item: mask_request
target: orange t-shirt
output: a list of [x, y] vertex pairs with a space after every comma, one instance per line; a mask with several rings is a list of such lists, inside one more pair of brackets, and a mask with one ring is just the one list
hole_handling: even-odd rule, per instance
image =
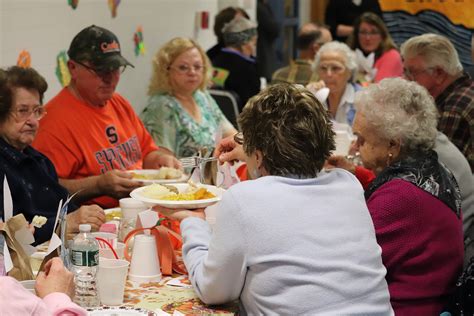
[[[47, 156], [53, 163], [57, 171], [59, 178], [70, 179], [79, 179], [94, 175], [98, 175], [113, 169], [129, 170], [142, 168], [143, 158], [149, 153], [158, 149], [128, 101], [118, 94], [114, 94], [104, 107], [94, 107], [86, 104], [72, 95], [68, 89], [66, 87], [46, 105], [47, 115], [41, 120], [39, 130], [33, 145], [39, 151]], [[105, 208], [116, 206], [117, 200], [105, 196], [89, 201], [89, 203], [96, 203]]]

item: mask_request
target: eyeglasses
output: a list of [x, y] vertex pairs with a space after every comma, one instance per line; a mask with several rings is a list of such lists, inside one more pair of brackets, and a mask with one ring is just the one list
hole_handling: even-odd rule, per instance
[[429, 73], [431, 72], [433, 68], [432, 67], [428, 67], [428, 68], [416, 70], [411, 70], [407, 68], [405, 68], [403, 69], [403, 73], [406, 78], [412, 79], [423, 73]]
[[12, 112], [18, 121], [24, 121], [28, 120], [31, 116], [33, 113], [33, 115], [36, 120], [40, 120], [47, 114], [46, 110], [43, 106], [39, 106], [32, 108], [30, 108], [25, 106], [19, 108], [13, 109], [13, 112]]
[[236, 143], [240, 145], [243, 145], [244, 140], [243, 135], [243, 133], [241, 132], [237, 132], [239, 133], [234, 134], [233, 138]]
[[345, 71], [346, 68], [342, 66], [338, 65], [319, 65], [318, 70], [321, 72], [326, 73], [330, 72], [334, 74], [339, 74]]
[[204, 66], [199, 64], [195, 65], [189, 66], [185, 64], [181, 64], [183, 65], [175, 66], [170, 66], [169, 65], [168, 70], [173, 69], [177, 71], [178, 73], [182, 74], [186, 74], [193, 70], [198, 73], [202, 71], [204, 68]]
[[101, 78], [104, 77], [106, 77], [111, 74], [113, 75], [116, 74], [121, 74], [125, 71], [126, 67], [127, 66], [120, 66], [119, 68], [112, 70], [98, 70], [81, 62], [75, 61], [74, 62], [80, 65], [88, 70], [92, 73]]
[[380, 35], [381, 33], [378, 31], [360, 31], [357, 33], [361, 36], [371, 36], [371, 37]]

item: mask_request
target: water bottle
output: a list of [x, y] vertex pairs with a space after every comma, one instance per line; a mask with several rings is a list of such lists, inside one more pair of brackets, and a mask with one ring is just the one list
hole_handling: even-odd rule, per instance
[[73, 272], [75, 275], [75, 296], [74, 301], [79, 305], [83, 307], [92, 307], [99, 306], [99, 301], [97, 287], [97, 277], [99, 254], [99, 246], [95, 238], [90, 234], [91, 228], [91, 224], [81, 224], [79, 227], [80, 232], [74, 239], [71, 248], [71, 260]]

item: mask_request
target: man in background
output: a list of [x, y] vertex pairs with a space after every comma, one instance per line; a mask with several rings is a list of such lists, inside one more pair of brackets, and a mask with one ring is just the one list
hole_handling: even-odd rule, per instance
[[440, 116], [438, 124], [438, 130], [445, 134], [451, 141], [461, 151], [468, 161], [472, 172], [474, 172], [474, 83], [468, 74], [464, 72], [457, 53], [452, 43], [446, 37], [435, 34], [425, 34], [408, 39], [400, 48], [404, 66], [404, 74], [407, 79], [415, 81], [426, 88], [435, 100]]
[[43, 119], [33, 146], [48, 157], [56, 167], [60, 183], [71, 193], [76, 193], [76, 202], [96, 203], [105, 208], [115, 207], [118, 203], [116, 199], [128, 196], [131, 191], [142, 184], [131, 179], [133, 175], [125, 170], [138, 169], [154, 169], [162, 166], [179, 167], [179, 161], [167, 150], [156, 146], [128, 101], [114, 91], [126, 66], [133, 66], [122, 56], [118, 38], [109, 30], [93, 25], [84, 29], [75, 36], [68, 51], [69, 58], [68, 67], [71, 77], [71, 82], [46, 104], [48, 115]]
[[273, 73], [272, 79], [272, 83], [281, 83], [283, 82], [301, 84], [305, 86], [310, 82], [319, 80], [317, 73], [312, 68], [314, 57], [322, 45], [332, 40], [331, 34], [327, 27], [313, 23], [306, 23], [300, 29], [297, 38], [297, 47], [299, 51], [299, 58], [296, 59], [290, 62], [290, 65], [280, 68]]

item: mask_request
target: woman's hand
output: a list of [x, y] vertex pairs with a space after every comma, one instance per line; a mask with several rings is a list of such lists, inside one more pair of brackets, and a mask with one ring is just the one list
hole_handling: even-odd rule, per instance
[[196, 217], [200, 218], [205, 219], [205, 217], [204, 208], [196, 209], [192, 211], [191, 210], [183, 209], [178, 209], [180, 210], [166, 208], [159, 206], [155, 206], [154, 205], [153, 210], [160, 213], [168, 218], [172, 219], [173, 220], [177, 220], [181, 222], [184, 219], [190, 217]]
[[313, 94], [322, 88], [326, 87], [325, 81], [321, 80], [316, 82], [311, 82], [306, 85], [306, 88], [312, 92]]
[[355, 165], [343, 156], [332, 156], [326, 161], [325, 168], [328, 168], [326, 169], [339, 168], [344, 169], [352, 173], [353, 174], [355, 174]]
[[232, 164], [237, 161], [244, 161], [248, 158], [244, 151], [242, 145], [237, 144], [234, 139], [233, 135], [225, 138], [220, 141], [215, 150], [213, 156], [218, 158], [220, 163], [228, 162]]
[[39, 273], [36, 279], [36, 283], [35, 288], [37, 295], [41, 298], [43, 298], [49, 294], [57, 292], [68, 294], [67, 295], [72, 298], [74, 295], [74, 278], [73, 274], [66, 269], [63, 264], [60, 258], [56, 257], [48, 261], [45, 266], [43, 271]]
[[97, 205], [87, 205], [81, 207], [73, 212], [68, 214], [66, 218], [67, 223], [67, 227], [68, 233], [74, 233], [79, 231], [79, 224], [90, 224], [93, 231], [98, 231], [100, 227], [106, 220], [105, 214], [102, 208]]

